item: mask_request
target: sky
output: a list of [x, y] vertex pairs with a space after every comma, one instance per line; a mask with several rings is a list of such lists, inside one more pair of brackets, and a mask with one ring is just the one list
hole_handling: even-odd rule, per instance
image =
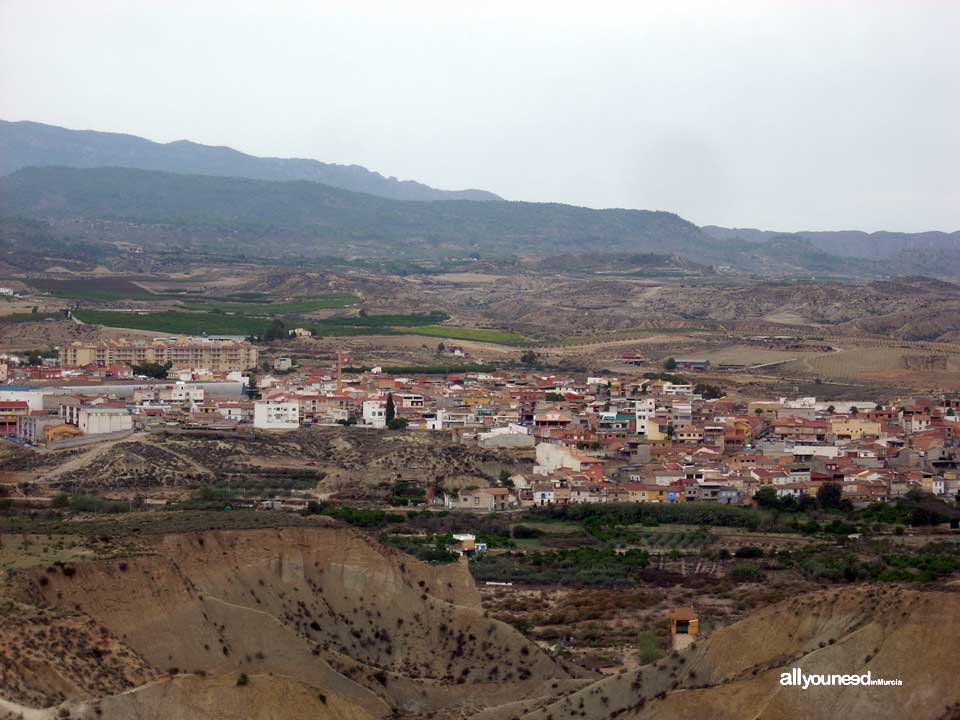
[[790, 231], [844, 229], [911, 231], [960, 229], [960, 3], [952, 0], [765, 0], [658, 2], [419, 1], [367, 2], [205, 0], [0, 0], [0, 118], [133, 134], [164, 142], [182, 139], [234, 147], [247, 153], [352, 164], [447, 189], [482, 188], [512, 199], [672, 211], [696, 223]]

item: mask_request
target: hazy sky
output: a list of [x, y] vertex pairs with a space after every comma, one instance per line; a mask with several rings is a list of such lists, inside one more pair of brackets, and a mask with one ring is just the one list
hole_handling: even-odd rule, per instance
[[163, 142], [183, 138], [264, 155], [310, 157], [329, 162], [351, 163], [444, 188], [480, 187], [512, 199], [670, 210], [695, 222], [777, 229], [960, 230], [960, 3], [949, 0], [786, 0], [686, 2], [449, 2], [208, 1], [0, 0], [0, 119], [28, 119], [76, 128], [129, 132]]

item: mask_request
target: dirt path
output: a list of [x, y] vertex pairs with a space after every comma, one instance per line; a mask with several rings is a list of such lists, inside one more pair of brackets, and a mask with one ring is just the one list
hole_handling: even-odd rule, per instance
[[81, 469], [108, 450], [121, 443], [134, 442], [142, 442], [144, 438], [142, 434], [135, 434], [125, 437], [96, 444], [87, 452], [72, 458], [52, 469], [38, 478], [38, 482], [49, 482], [56, 479], [66, 473]]
[[27, 707], [6, 699], [0, 698], [0, 711], [8, 713], [18, 720], [48, 720], [55, 717], [56, 707], [52, 708], [39, 709]]
[[[646, 343], [653, 344], [669, 340], [680, 342], [689, 336], [680, 333], [666, 334], [646, 333], [630, 338], [623, 338], [580, 343], [574, 342], [555, 344], [545, 344], [537, 348], [545, 352], [560, 354], [574, 353], [609, 347], [619, 347]], [[705, 336], [704, 332], [696, 335]]]

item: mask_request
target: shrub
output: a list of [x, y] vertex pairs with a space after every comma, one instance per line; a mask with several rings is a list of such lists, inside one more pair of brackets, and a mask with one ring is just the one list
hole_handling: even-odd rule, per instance
[[754, 565], [747, 563], [737, 563], [728, 573], [729, 577], [734, 580], [740, 582], [750, 582], [759, 580], [763, 577], [763, 573]]
[[516, 539], [533, 539], [540, 538], [544, 533], [541, 529], [519, 524], [512, 527], [512, 536]]

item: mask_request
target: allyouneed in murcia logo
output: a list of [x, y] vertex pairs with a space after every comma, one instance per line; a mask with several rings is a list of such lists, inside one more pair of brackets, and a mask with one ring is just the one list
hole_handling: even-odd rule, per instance
[[861, 674], [806, 674], [799, 668], [795, 667], [789, 672], [782, 673], [780, 679], [780, 685], [798, 687], [805, 690], [812, 686], [902, 686], [902, 679], [891, 679], [873, 678], [871, 671]]

